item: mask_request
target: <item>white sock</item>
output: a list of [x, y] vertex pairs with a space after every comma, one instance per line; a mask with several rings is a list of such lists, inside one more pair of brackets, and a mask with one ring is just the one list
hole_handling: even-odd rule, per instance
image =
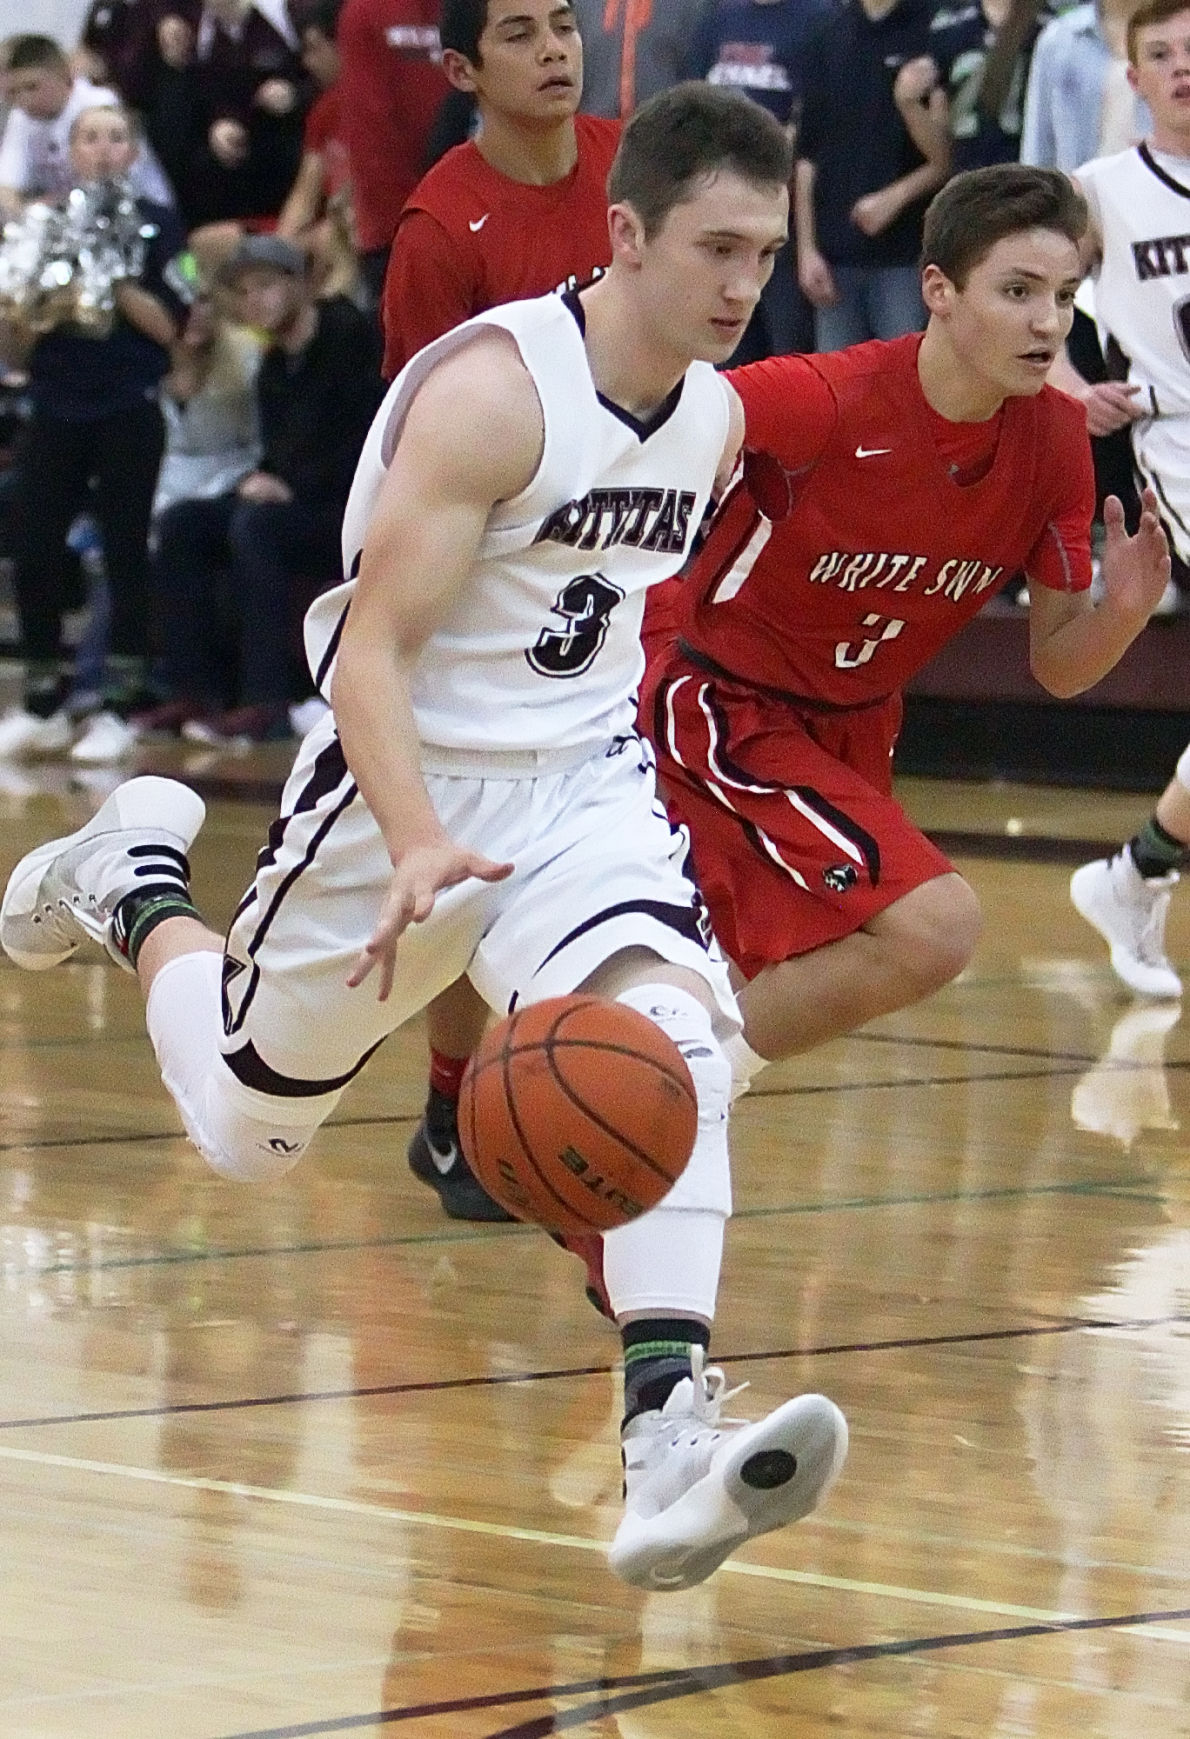
[[694, 1149], [686, 1169], [658, 1207], [604, 1237], [604, 1278], [614, 1313], [691, 1314], [710, 1319], [714, 1313], [726, 1222], [731, 1210], [730, 1170], [727, 1143], [730, 1066], [713, 1031], [712, 1017], [695, 996], [670, 984], [636, 985], [616, 998], [654, 1021], [681, 1050], [695, 1084], [699, 1117]]
[[768, 1066], [768, 1061], [753, 1050], [740, 1032], [731, 1036], [724, 1044], [724, 1050], [732, 1069], [731, 1100], [732, 1104], [748, 1090], [755, 1075]]

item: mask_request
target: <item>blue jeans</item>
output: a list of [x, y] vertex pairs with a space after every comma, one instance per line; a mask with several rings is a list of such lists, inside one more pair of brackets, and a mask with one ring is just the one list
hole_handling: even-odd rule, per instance
[[926, 317], [920, 290], [920, 272], [916, 266], [892, 267], [831, 266], [840, 301], [832, 307], [815, 309], [815, 335], [817, 352], [834, 351], [872, 338], [891, 339], [922, 329]]

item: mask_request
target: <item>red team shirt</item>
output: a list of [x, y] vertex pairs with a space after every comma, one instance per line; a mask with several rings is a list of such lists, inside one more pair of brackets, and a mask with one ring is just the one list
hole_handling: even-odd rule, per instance
[[403, 210], [388, 267], [382, 305], [385, 340], [384, 374], [391, 380], [418, 349], [475, 314], [510, 301], [545, 294], [572, 278], [581, 284], [610, 261], [606, 182], [620, 136], [620, 122], [579, 114], [575, 118], [578, 153], [575, 169], [561, 181], [544, 186], [520, 183], [490, 167], [472, 141], [450, 150], [420, 182]]
[[722, 944], [746, 973], [837, 939], [950, 865], [906, 818], [891, 796], [891, 754], [900, 724], [902, 686], [1003, 584], [1022, 571], [1045, 587], [1079, 592], [1090, 584], [1089, 532], [1096, 492], [1082, 407], [1047, 386], [1035, 397], [1009, 398], [995, 418], [980, 424], [950, 424], [928, 407], [917, 376], [918, 335], [820, 356], [774, 358], [731, 375], [746, 412], [745, 472], [727, 493], [692, 571], [663, 601], [677, 635], [654, 653], [642, 697], [642, 721], [654, 741], [674, 817], [690, 825], [697, 876]]

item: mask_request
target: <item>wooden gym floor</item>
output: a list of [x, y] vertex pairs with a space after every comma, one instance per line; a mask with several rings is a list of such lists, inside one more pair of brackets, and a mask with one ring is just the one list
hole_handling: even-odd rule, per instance
[[[831, 1393], [851, 1419], [852, 1457], [823, 1512], [750, 1546], [699, 1590], [646, 1598], [612, 1579], [600, 1554], [618, 1519], [616, 1336], [584, 1303], [577, 1264], [532, 1229], [454, 1226], [407, 1171], [403, 1151], [421, 1104], [423, 1041], [416, 1027], [396, 1036], [353, 1087], [311, 1158], [284, 1183], [260, 1190], [220, 1183], [181, 1139], [156, 1076], [133, 981], [90, 959], [40, 978], [1, 968], [0, 1733], [4, 1739], [277, 1739], [295, 1735], [408, 1733], [416, 1739], [526, 1739], [561, 1733], [624, 1739], [1071, 1739], [1173, 1739], [1190, 1734], [1190, 1177], [1180, 1125], [1190, 1129], [1190, 1039], [1174, 1006], [1130, 1002], [1065, 895], [1070, 866], [1134, 829], [1152, 797], [919, 783], [903, 790], [909, 809], [954, 849], [985, 904], [988, 929], [972, 969], [943, 995], [765, 1076], [734, 1118], [737, 1195], [715, 1345], [749, 1417], [806, 1387]], [[207, 760], [189, 767], [219, 793], [194, 855], [198, 892], [214, 918], [226, 919], [262, 838], [276, 762]], [[78, 824], [97, 800], [66, 775], [9, 770], [0, 781], [0, 871], [38, 839]], [[1182, 892], [1171, 916], [1172, 955], [1190, 964], [1190, 902]]]

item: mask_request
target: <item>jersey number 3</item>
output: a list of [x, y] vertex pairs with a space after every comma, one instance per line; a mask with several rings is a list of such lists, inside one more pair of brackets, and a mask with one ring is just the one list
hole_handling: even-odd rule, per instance
[[590, 667], [605, 641], [611, 612], [624, 596], [624, 592], [601, 575], [576, 576], [563, 587], [552, 607], [552, 613], [562, 619], [563, 626], [544, 628], [533, 647], [526, 650], [525, 655], [531, 667], [540, 675], [551, 678], [570, 678], [580, 675]]

